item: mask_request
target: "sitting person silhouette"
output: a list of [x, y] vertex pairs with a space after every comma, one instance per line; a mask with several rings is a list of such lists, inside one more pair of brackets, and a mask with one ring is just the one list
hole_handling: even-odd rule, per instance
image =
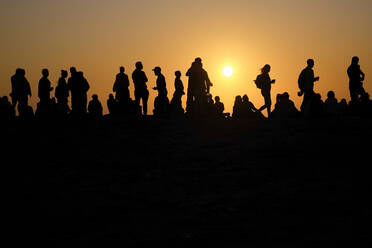
[[242, 98], [242, 104], [241, 117], [244, 118], [252, 118], [263, 117], [262, 113], [258, 112], [257, 108], [255, 107], [253, 103], [249, 101], [249, 97], [245, 94]]
[[337, 100], [333, 91], [329, 91], [327, 94], [327, 98], [324, 103], [324, 110], [325, 114], [330, 115], [335, 115], [338, 113], [339, 109], [339, 105]]
[[242, 97], [239, 95], [235, 97], [235, 99], [233, 109], [232, 118], [235, 119], [240, 119], [242, 116], [242, 108], [243, 104]]
[[93, 94], [92, 96], [92, 100], [89, 102], [88, 107], [88, 113], [92, 119], [100, 119], [103, 115], [103, 110], [102, 105], [98, 98], [98, 96], [97, 94]]
[[107, 101], [107, 106], [109, 113], [111, 116], [115, 116], [117, 113], [117, 103], [112, 93], [111, 94], [110, 92], [109, 97]]
[[273, 118], [293, 118], [298, 117], [299, 113], [300, 113], [296, 107], [293, 101], [289, 99], [289, 95], [288, 92], [284, 92], [283, 94], [278, 94], [277, 97], [277, 101], [275, 105], [275, 109], [273, 111]]

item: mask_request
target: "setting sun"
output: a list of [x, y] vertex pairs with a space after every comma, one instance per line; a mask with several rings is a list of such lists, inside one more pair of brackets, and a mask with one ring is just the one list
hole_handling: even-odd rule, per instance
[[233, 70], [231, 66], [225, 66], [223, 69], [223, 74], [227, 77], [228, 77], [232, 76], [233, 72]]

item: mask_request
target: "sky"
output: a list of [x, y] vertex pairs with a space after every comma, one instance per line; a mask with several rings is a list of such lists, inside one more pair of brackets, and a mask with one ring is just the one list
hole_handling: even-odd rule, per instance
[[[56, 86], [61, 70], [74, 66], [83, 71], [91, 87], [87, 95], [98, 94], [107, 114], [106, 100], [112, 91], [112, 87], [120, 66], [124, 66], [129, 77], [135, 67], [135, 62], [142, 61], [145, 72], [149, 79], [148, 86], [150, 93], [148, 113], [152, 113], [154, 97], [158, 94], [153, 89], [156, 78], [152, 70], [156, 66], [160, 66], [166, 78], [169, 98], [174, 94], [174, 72], [180, 69], [185, 89], [188, 79], [184, 74], [197, 56], [202, 58], [204, 67], [214, 85], [211, 89], [212, 96], [220, 96], [226, 111], [231, 113], [235, 96], [247, 94], [257, 108], [265, 103], [253, 81], [266, 63], [271, 65], [270, 77], [277, 80], [272, 88], [272, 99], [275, 103], [275, 94], [287, 92], [298, 108], [303, 100], [297, 96], [298, 87], [297, 83], [298, 75], [305, 66], [307, 58], [313, 58], [315, 62], [314, 70], [316, 76], [320, 76], [320, 81], [316, 83], [314, 90], [322, 95], [324, 101], [329, 90], [333, 90], [339, 100], [343, 98], [350, 100], [346, 70], [350, 64], [352, 56], [359, 56], [361, 68], [366, 75], [364, 86], [367, 91], [371, 93], [372, 61], [372, 0], [224, 0], [83, 0], [0, 0], [0, 96], [9, 95], [11, 89], [10, 78], [18, 67], [26, 69], [26, 76], [30, 83], [33, 95], [30, 102], [34, 109], [38, 101], [37, 92], [38, 83], [43, 68], [49, 68], [52, 86]], [[227, 79], [221, 71], [228, 65], [234, 69], [233, 75]], [[130, 76], [130, 97], [134, 99], [133, 83]], [[187, 98], [182, 97], [184, 107]]]

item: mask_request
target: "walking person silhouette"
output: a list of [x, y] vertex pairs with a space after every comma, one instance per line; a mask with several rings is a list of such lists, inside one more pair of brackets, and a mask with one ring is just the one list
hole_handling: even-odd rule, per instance
[[148, 80], [144, 71], [143, 70], [143, 66], [141, 62], [140, 61], [135, 63], [136, 69], [133, 71], [132, 76], [133, 81], [135, 89], [134, 95], [135, 93], [135, 102], [139, 107], [140, 101], [142, 98], [143, 110], [143, 115], [147, 116], [147, 103], [149, 95], [149, 91], [148, 93], [146, 82], [147, 84]]
[[256, 85], [260, 90], [261, 88], [261, 93], [264, 98], [265, 104], [257, 110], [260, 111], [260, 112], [266, 108], [268, 114], [268, 118], [270, 118], [271, 112], [271, 107], [272, 103], [271, 98], [271, 84], [275, 84], [275, 79], [271, 80], [269, 73], [271, 69], [271, 65], [267, 64], [262, 68], [261, 69], [261, 74], [258, 75], [255, 81]]
[[300, 91], [298, 92], [298, 96], [302, 96], [303, 94], [303, 101], [300, 108], [302, 114], [304, 114], [309, 107], [311, 100], [314, 96], [315, 94], [313, 89], [314, 87], [314, 82], [315, 82], [319, 81], [319, 77], [314, 77], [314, 72], [312, 68], [314, 67], [314, 60], [312, 59], [308, 59], [307, 62], [307, 67], [302, 70], [299, 76], [298, 80], [298, 84]]

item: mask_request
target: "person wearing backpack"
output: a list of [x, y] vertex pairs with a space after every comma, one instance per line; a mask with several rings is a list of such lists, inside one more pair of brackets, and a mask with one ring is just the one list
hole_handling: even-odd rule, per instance
[[261, 74], [258, 75], [255, 81], [257, 88], [261, 89], [261, 93], [264, 98], [265, 104], [257, 110], [260, 111], [260, 112], [266, 108], [267, 109], [268, 117], [269, 118], [271, 114], [271, 103], [272, 105], [271, 98], [271, 84], [275, 84], [275, 79], [271, 80], [269, 73], [271, 69], [271, 65], [266, 64], [262, 69], [261, 67]]
[[308, 59], [307, 62], [307, 68], [303, 69], [299, 76], [298, 80], [298, 84], [300, 91], [298, 92], [298, 96], [300, 96], [304, 95], [303, 97], [303, 101], [300, 108], [302, 113], [307, 109], [308, 109], [308, 105], [315, 94], [313, 89], [314, 87], [314, 82], [319, 81], [319, 77], [314, 77], [314, 72], [312, 68], [314, 67], [314, 60], [312, 59]]

